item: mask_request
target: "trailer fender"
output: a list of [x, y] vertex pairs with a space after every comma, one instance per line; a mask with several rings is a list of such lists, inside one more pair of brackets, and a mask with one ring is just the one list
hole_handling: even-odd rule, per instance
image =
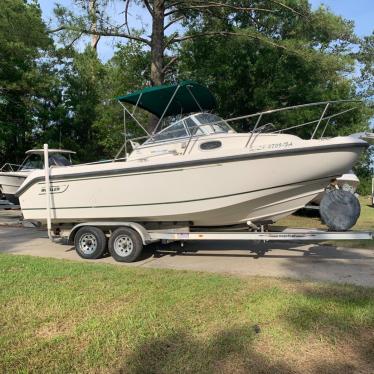
[[106, 228], [109, 229], [113, 229], [113, 232], [116, 228], [123, 227], [128, 227], [132, 229], [138, 233], [144, 245], [146, 245], [154, 241], [151, 238], [148, 232], [141, 224], [134, 222], [96, 222], [87, 222], [78, 224], [73, 227], [69, 235], [68, 240], [69, 243], [73, 243], [75, 235], [79, 228], [86, 226], [92, 226], [97, 227], [102, 229]]

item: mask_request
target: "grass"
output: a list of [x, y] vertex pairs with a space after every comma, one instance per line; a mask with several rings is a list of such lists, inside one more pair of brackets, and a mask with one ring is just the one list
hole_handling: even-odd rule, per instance
[[[356, 224], [353, 228], [353, 230], [365, 230], [374, 231], [374, 207], [371, 206], [371, 197], [361, 197], [359, 198], [361, 205], [361, 214]], [[326, 226], [321, 223], [319, 216], [303, 215], [293, 215], [279, 221], [277, 225], [293, 227], [314, 228], [326, 228]], [[361, 248], [367, 248], [369, 249], [374, 248], [374, 240], [362, 240], [358, 241], [356, 240], [354, 241], [332, 241], [325, 243], [328, 244], [342, 247]]]
[[345, 285], [322, 284], [256, 277], [244, 279], [226, 276], [188, 272], [121, 267], [103, 264], [90, 264], [1, 254], [0, 262], [0, 372], [9, 373], [47, 372], [70, 373], [325, 373], [374, 373], [374, 289]]

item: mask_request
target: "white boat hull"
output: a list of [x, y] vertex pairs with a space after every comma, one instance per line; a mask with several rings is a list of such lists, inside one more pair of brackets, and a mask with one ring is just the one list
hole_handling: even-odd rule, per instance
[[[85, 173], [79, 173], [80, 169], [67, 167], [63, 170], [51, 169], [51, 218], [54, 223], [87, 221], [92, 220], [128, 220], [140, 222], [155, 221], [187, 221], [196, 226], [217, 226], [270, 220], [274, 222], [304, 206], [322, 191], [330, 180], [339, 176], [352, 167], [363, 149], [363, 144], [353, 145], [345, 144], [329, 148], [325, 146], [302, 150], [289, 150], [285, 153], [278, 151], [270, 152], [254, 152], [248, 157], [223, 159], [219, 161], [205, 159], [203, 164], [196, 163], [180, 165], [176, 163], [167, 167], [160, 163], [161, 169], [157, 169], [157, 163], [150, 165], [142, 171], [139, 162], [134, 164], [130, 162], [85, 166]], [[46, 205], [45, 184], [39, 172], [39, 181], [32, 183], [25, 182], [21, 189], [20, 201], [25, 219], [46, 221]]]
[[6, 197], [4, 198], [13, 202], [17, 202], [15, 195], [16, 192], [25, 180], [29, 173], [27, 172], [13, 172], [9, 173], [1, 172], [0, 175], [0, 197]]

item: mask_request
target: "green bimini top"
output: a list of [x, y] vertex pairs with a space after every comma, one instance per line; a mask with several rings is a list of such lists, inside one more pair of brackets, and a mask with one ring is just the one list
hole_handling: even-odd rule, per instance
[[205, 87], [193, 81], [183, 81], [178, 84], [168, 85], [163, 85], [148, 87], [130, 94], [118, 97], [117, 98], [120, 102], [133, 104], [155, 115], [160, 118], [164, 112], [172, 98], [173, 99], [164, 116], [183, 114], [197, 112], [214, 109], [216, 106], [216, 101], [212, 93]]

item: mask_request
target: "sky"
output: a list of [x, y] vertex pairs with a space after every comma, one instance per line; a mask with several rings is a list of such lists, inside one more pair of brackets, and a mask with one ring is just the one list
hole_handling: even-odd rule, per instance
[[[340, 15], [344, 18], [354, 21], [356, 34], [361, 37], [372, 33], [374, 29], [374, 0], [309, 0], [314, 10], [323, 4], [336, 14]], [[73, 0], [39, 0], [43, 14], [43, 18], [47, 24], [55, 25], [53, 12], [56, 2], [70, 9], [74, 10]], [[102, 38], [99, 43], [98, 50], [99, 57], [105, 62], [112, 57], [116, 40], [113, 38]], [[130, 21], [134, 26], [138, 26], [142, 24], [147, 28], [150, 23], [150, 19], [146, 10], [138, 8], [131, 11], [132, 16]], [[122, 11], [123, 1], [117, 1], [112, 5], [111, 12], [118, 14]], [[80, 42], [81, 48], [88, 40]]]

